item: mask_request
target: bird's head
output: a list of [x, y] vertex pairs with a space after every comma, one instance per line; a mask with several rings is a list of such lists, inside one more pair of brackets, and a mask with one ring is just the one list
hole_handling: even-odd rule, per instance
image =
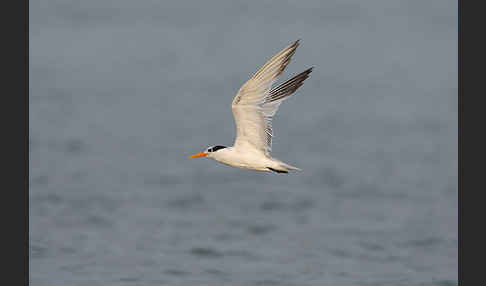
[[189, 156], [189, 158], [206, 157], [210, 157], [210, 158], [220, 150], [228, 147], [217, 145], [215, 146], [211, 146], [207, 148], [202, 152]]

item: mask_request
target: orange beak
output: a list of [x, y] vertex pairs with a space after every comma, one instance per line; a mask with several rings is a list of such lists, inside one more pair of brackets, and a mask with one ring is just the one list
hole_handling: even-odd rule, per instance
[[204, 157], [208, 155], [207, 153], [202, 152], [200, 153], [189, 156], [189, 158], [191, 158]]

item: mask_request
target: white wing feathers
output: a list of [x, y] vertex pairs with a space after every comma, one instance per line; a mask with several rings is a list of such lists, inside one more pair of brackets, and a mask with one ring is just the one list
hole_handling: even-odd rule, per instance
[[295, 92], [301, 86], [312, 70], [311, 68], [295, 76], [276, 87], [270, 90], [271, 86], [280, 75], [288, 64], [300, 41], [296, 41], [274, 56], [251, 77], [239, 90], [232, 103], [232, 109], [235, 120], [237, 131], [234, 147], [242, 147], [248, 144], [268, 155], [271, 150], [273, 132], [272, 127], [272, 119], [282, 101]]

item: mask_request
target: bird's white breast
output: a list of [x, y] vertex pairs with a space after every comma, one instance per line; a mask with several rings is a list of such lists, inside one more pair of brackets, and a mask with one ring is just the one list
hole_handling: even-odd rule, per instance
[[265, 171], [269, 171], [267, 167], [271, 167], [275, 164], [272, 159], [266, 156], [261, 152], [255, 148], [242, 148], [228, 147], [213, 154], [209, 157], [224, 164], [226, 164], [235, 167], [247, 169]]

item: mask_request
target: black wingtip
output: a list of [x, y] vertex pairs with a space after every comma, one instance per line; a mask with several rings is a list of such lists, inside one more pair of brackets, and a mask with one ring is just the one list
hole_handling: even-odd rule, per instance
[[311, 67], [304, 71], [309, 73], [313, 71], [314, 67], [314, 66]]
[[305, 74], [307, 76], [313, 71], [314, 67], [311, 67], [307, 69], [300, 74]]
[[296, 49], [299, 45], [301, 40], [302, 39], [297, 39], [297, 40], [293, 42], [290, 46], [295, 46]]
[[273, 172], [278, 173], [283, 173], [288, 174], [288, 171], [278, 170], [268, 167], [267, 168]]

